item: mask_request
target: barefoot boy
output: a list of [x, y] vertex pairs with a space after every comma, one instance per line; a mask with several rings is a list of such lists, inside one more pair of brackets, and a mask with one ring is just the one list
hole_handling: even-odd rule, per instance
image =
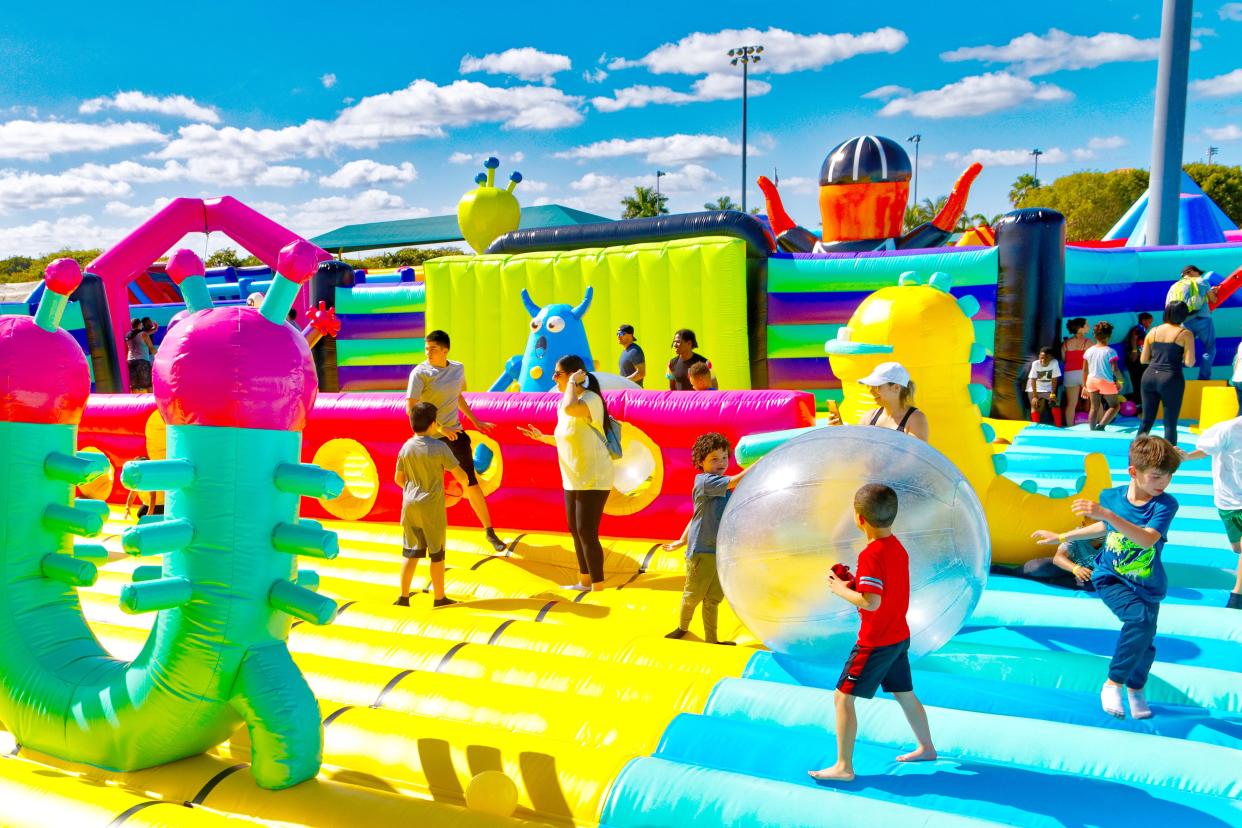
[[394, 604], [409, 607], [409, 588], [420, 558], [429, 557], [434, 607], [448, 606], [456, 602], [445, 596], [445, 550], [447, 523], [443, 473], [448, 470], [464, 488], [467, 482], [467, 475], [448, 446], [436, 436], [437, 405], [424, 402], [413, 405], [411, 424], [416, 435], [403, 445], [398, 456], [394, 482], [403, 488], [401, 521], [403, 530], [403, 554], [405, 559], [401, 573], [400, 596]]
[[1117, 718], [1125, 718], [1121, 688], [1126, 687], [1131, 717], [1139, 720], [1152, 717], [1143, 692], [1156, 652], [1154, 644], [1159, 606], [1167, 591], [1167, 579], [1160, 555], [1178, 507], [1177, 500], [1164, 492], [1181, 461], [1176, 448], [1161, 437], [1141, 436], [1130, 445], [1129, 456], [1130, 484], [1102, 491], [1099, 503], [1081, 498], [1072, 504], [1072, 512], [1095, 522], [1060, 534], [1038, 529], [1032, 536], [1044, 545], [1098, 537], [1106, 538], [1091, 576], [1096, 592], [1123, 625], [1101, 694], [1102, 710]]
[[914, 693], [908, 655], [910, 635], [906, 620], [909, 601], [909, 561], [907, 551], [890, 530], [899, 509], [896, 491], [882, 484], [866, 484], [854, 496], [855, 521], [870, 543], [860, 552], [855, 580], [847, 583], [830, 571], [827, 577], [830, 590], [859, 609], [861, 624], [858, 640], [850, 654], [838, 682], [835, 699], [838, 759], [835, 765], [808, 773], [817, 780], [852, 781], [855, 775], [852, 761], [857, 729], [855, 698], [873, 698], [878, 686], [892, 694], [901, 707], [916, 737], [917, 749], [897, 757], [900, 762], [936, 760], [926, 712]]

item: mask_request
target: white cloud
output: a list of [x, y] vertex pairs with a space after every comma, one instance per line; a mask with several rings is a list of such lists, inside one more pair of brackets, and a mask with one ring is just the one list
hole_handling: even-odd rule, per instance
[[1126, 145], [1127, 141], [1121, 136], [1114, 136], [1100, 137], [1090, 138], [1085, 147], [1075, 148], [1070, 153], [1075, 160], [1082, 161], [1097, 158], [1100, 151], [1114, 150]]
[[97, 215], [80, 215], [52, 220], [41, 220], [25, 225], [5, 227], [0, 227], [0, 257], [19, 255], [36, 256], [67, 248], [108, 248], [133, 229], [125, 227], [101, 227]]
[[1049, 83], [1038, 83], [1004, 72], [967, 77], [937, 89], [920, 92], [890, 100], [878, 113], [883, 116], [906, 114], [932, 119], [981, 115], [1015, 107], [1029, 101], [1064, 101], [1074, 97], [1067, 90]]
[[1218, 33], [1214, 28], [1207, 27], [1192, 28], [1192, 37], [1214, 37], [1218, 35]]
[[592, 84], [600, 83], [608, 77], [609, 73], [604, 68], [597, 68], [593, 70], [587, 70], [582, 73], [582, 77], [585, 82]]
[[337, 76], [333, 73], [326, 73], [320, 77], [320, 82], [325, 89], [329, 89], [336, 85], [337, 81]]
[[418, 173], [411, 162], [403, 162], [398, 166], [380, 163], [369, 159], [362, 159], [346, 163], [333, 174], [319, 178], [320, 185], [331, 188], [346, 189], [356, 187], [363, 184], [375, 184], [387, 182], [409, 183], [415, 180]]
[[[965, 153], [950, 152], [945, 154], [944, 158], [951, 162], [968, 164], [978, 162], [986, 166], [1014, 166], [1033, 165], [1034, 159], [1030, 149], [989, 149], [977, 148]], [[1043, 151], [1039, 159], [1041, 164], [1059, 164], [1069, 160], [1068, 154], [1060, 148], [1053, 147]]]
[[1189, 85], [1190, 91], [1202, 97], [1210, 98], [1225, 97], [1242, 94], [1242, 68], [1224, 74], [1207, 79], [1192, 81]]
[[[631, 108], [640, 108], [652, 104], [667, 104], [680, 105], [697, 102], [734, 99], [742, 97], [742, 79], [740, 75], [713, 73], [694, 81], [691, 92], [681, 92], [665, 86], [638, 85], [614, 90], [613, 97], [596, 97], [591, 100], [592, 105], [601, 112], [613, 112]], [[752, 98], [766, 94], [771, 90], [771, 85], [763, 80], [751, 79], [748, 85], [748, 93]]]
[[148, 204], [140, 205], [131, 205], [118, 201], [108, 202], [104, 208], [104, 213], [135, 221], [143, 221], [151, 217], [173, 200], [167, 197], [161, 197]]
[[87, 178], [145, 184], [179, 181], [193, 181], [220, 186], [290, 186], [310, 180], [310, 174], [298, 166], [269, 166], [263, 162], [253, 159], [205, 156], [181, 161], [167, 161], [161, 166], [148, 166], [130, 160], [107, 165], [90, 163], [68, 170], [65, 174], [75, 174]]
[[514, 164], [521, 163], [525, 157], [524, 152], [518, 151], [506, 154], [493, 150], [489, 152], [473, 153], [458, 151], [451, 154], [447, 161], [452, 164], [476, 164], [481, 167], [484, 161], [490, 157], [496, 157]]
[[181, 95], [174, 95], [162, 97], [154, 96], [137, 91], [118, 92], [112, 97], [97, 97], [84, 101], [79, 107], [79, 114], [95, 114], [106, 109], [113, 109], [125, 112], [141, 112], [166, 115], [208, 123], [218, 123], [220, 119], [218, 114], [214, 109], [197, 103], [194, 99]]
[[781, 192], [786, 194], [790, 193], [804, 195], [808, 195], [817, 192], [818, 188], [818, 179], [805, 177], [791, 176], [789, 177], [781, 177], [778, 183], [778, 187]]
[[912, 90], [904, 86], [890, 84], [879, 87], [863, 94], [862, 98], [870, 99], [887, 100], [895, 97], [906, 96], [912, 94]]
[[1218, 13], [1221, 20], [1225, 20], [1237, 22], [1242, 22], [1242, 3], [1236, 2], [1230, 2], [1224, 4], [1219, 8]]
[[[622, 197], [632, 195], [636, 186], [655, 188], [654, 173], [642, 176], [618, 177], [590, 171], [569, 184], [571, 190], [583, 194], [562, 199], [557, 199], [557, 203], [605, 216], [615, 216], [620, 214]], [[697, 164], [687, 164], [679, 170], [667, 172], [660, 180], [660, 191], [664, 195], [685, 198], [687, 209], [700, 209], [703, 202], [718, 195], [720, 177], [709, 169]], [[546, 203], [547, 199], [537, 199], [535, 203]]]
[[427, 217], [431, 212], [424, 208], [411, 207], [400, 197], [380, 189], [369, 189], [355, 196], [334, 196], [317, 198], [294, 206], [278, 219], [297, 232], [305, 236], [315, 235], [346, 224], [377, 221]]
[[79, 203], [91, 198], [112, 198], [123, 197], [132, 192], [129, 184], [123, 181], [108, 181], [73, 173], [51, 174], [37, 174], [3, 169], [0, 173], [0, 215], [17, 210], [44, 208], [56, 208]]
[[876, 53], [895, 53], [907, 44], [908, 38], [902, 31], [888, 27], [855, 35], [847, 33], [801, 35], [774, 27], [763, 31], [753, 28], [706, 33], [700, 32], [693, 33], [674, 43], [665, 43], [638, 60], [615, 59], [608, 64], [609, 70], [643, 66], [653, 73], [695, 75], [723, 71], [729, 66], [727, 51], [740, 45], [762, 44], [765, 48], [760, 62], [754, 66], [754, 70], [782, 74], [821, 68], [861, 54]]
[[164, 143], [168, 138], [152, 125], [134, 122], [95, 124], [77, 122], [14, 120], [0, 124], [0, 158], [13, 158], [27, 160], [46, 160], [54, 154], [89, 151], [102, 151], [141, 144]]
[[448, 162], [452, 164], [465, 164], [473, 162], [475, 158], [474, 154], [459, 151], [452, 153], [448, 159]]
[[301, 124], [275, 129], [225, 127], [215, 128], [200, 123], [180, 128], [177, 137], [155, 156], [160, 158], [237, 157], [269, 161], [302, 156], [323, 157], [340, 147], [373, 148], [386, 142], [423, 137], [443, 137], [445, 128], [497, 122], [507, 129], [544, 130], [576, 125], [584, 119], [578, 108], [583, 99], [550, 87], [524, 86], [501, 88], [463, 79], [443, 87], [426, 80], [416, 80], [404, 89], [363, 98], [357, 104], [342, 111], [334, 121], [308, 120]]
[[1220, 128], [1209, 128], [1205, 129], [1205, 133], [1211, 140], [1218, 141], [1230, 141], [1242, 139], [1242, 128], [1235, 124], [1229, 124]]
[[511, 48], [499, 53], [487, 54], [478, 58], [468, 54], [463, 57], [458, 70], [463, 74], [479, 72], [496, 75], [509, 75], [525, 81], [541, 81], [545, 84], [553, 84], [555, 73], [571, 69], [571, 62], [568, 56], [540, 51], [532, 47]]
[[720, 136], [701, 134], [679, 134], [669, 136], [634, 139], [615, 139], [600, 141], [556, 153], [553, 157], [582, 160], [642, 155], [648, 163], [670, 165], [730, 156], [740, 156], [740, 145]]
[[[996, 46], [990, 45], [958, 48], [941, 54], [942, 59], [949, 62], [977, 61], [1006, 64], [1006, 70], [1025, 76], [1043, 75], [1058, 71], [1083, 69], [1116, 62], [1156, 60], [1159, 52], [1159, 38], [1139, 39], [1122, 33], [1104, 32], [1091, 36], [1072, 35], [1054, 28], [1043, 35], [1027, 33], [1014, 38], [1007, 44]], [[1202, 45], [1192, 40], [1191, 49], [1196, 50]]]

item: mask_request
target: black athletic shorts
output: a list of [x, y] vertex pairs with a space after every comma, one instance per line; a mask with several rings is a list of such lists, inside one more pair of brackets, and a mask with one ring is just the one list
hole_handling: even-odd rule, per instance
[[462, 430], [453, 441], [442, 438], [451, 451], [468, 478], [468, 486], [474, 486], [478, 484], [473, 458], [472, 442], [466, 432]]
[[873, 698], [878, 687], [889, 693], [911, 692], [913, 688], [908, 653], [910, 642], [908, 638], [894, 644], [875, 647], [869, 647], [856, 644], [848, 657], [837, 684], [837, 689], [846, 694], [860, 698]]

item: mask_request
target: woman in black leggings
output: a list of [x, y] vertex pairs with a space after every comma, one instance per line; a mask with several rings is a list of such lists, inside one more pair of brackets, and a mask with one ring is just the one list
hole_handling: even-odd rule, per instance
[[1145, 338], [1140, 359], [1148, 367], [1143, 376], [1141, 386], [1143, 414], [1139, 435], [1146, 435], [1154, 425], [1158, 405], [1162, 404], [1165, 437], [1172, 445], [1177, 445], [1177, 427], [1185, 386], [1182, 367], [1195, 366], [1195, 351], [1193, 334], [1181, 325], [1189, 314], [1185, 302], [1175, 301], [1166, 305], [1162, 324], [1152, 329]]
[[604, 555], [599, 536], [599, 527], [613, 483], [613, 465], [604, 437], [609, 418], [597, 378], [586, 371], [584, 361], [574, 354], [559, 359], [553, 377], [561, 394], [557, 410], [557, 425], [553, 437], [544, 435], [532, 425], [519, 429], [526, 437], [556, 446], [564, 491], [568, 526], [573, 539], [579, 570], [579, 582], [565, 588], [583, 591], [602, 590], [604, 577]]

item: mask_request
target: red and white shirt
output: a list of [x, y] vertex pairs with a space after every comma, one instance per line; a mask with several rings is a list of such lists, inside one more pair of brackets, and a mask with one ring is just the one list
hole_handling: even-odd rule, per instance
[[860, 609], [861, 626], [858, 642], [861, 646], [878, 647], [897, 643], [911, 637], [906, 619], [909, 602], [909, 561], [907, 552], [897, 537], [876, 538], [860, 553], [855, 579], [855, 590], [862, 594], [876, 594], [882, 597], [880, 607], [873, 611]]

